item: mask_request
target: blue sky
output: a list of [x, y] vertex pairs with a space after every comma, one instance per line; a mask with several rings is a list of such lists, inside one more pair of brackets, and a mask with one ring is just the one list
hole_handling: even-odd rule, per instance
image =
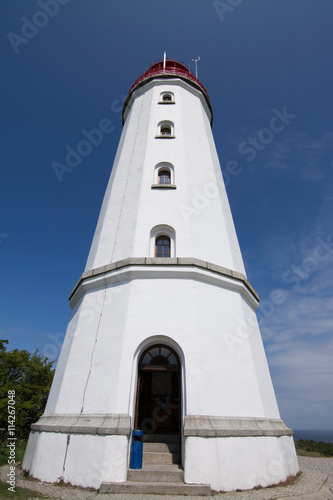
[[[262, 298], [258, 315], [281, 415], [288, 425], [297, 429], [332, 429], [332, 311], [333, 215], [332, 185], [332, 63], [331, 56], [333, 3], [329, 0], [228, 0], [217, 2], [202, 0], [146, 0], [138, 1], [82, 0], [1, 0], [1, 196], [2, 204], [0, 232], [1, 271], [1, 338], [9, 339], [9, 349], [38, 350], [57, 359], [70, 315], [67, 297], [84, 268], [121, 131], [121, 103], [132, 84], [152, 62], [162, 58], [164, 49], [169, 56], [194, 66], [192, 60], [199, 55], [198, 76], [208, 91], [214, 111], [213, 131], [226, 182], [229, 199], [249, 279]], [[92, 130], [105, 118], [112, 120], [112, 130], [70, 171], [63, 173], [61, 183], [52, 166], [54, 161], [64, 164], [68, 147], [75, 149], [84, 136], [82, 130]], [[275, 118], [279, 113], [284, 117], [279, 131]]]

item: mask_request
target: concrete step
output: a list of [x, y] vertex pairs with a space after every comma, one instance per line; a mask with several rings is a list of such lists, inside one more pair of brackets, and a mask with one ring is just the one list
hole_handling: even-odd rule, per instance
[[178, 482], [183, 483], [184, 479], [184, 471], [177, 465], [170, 465], [148, 464], [144, 464], [142, 469], [135, 469], [137, 470], [129, 469], [128, 471], [127, 480], [133, 482], [170, 482], [174, 483]]
[[153, 494], [170, 495], [211, 496], [211, 489], [209, 485], [203, 485], [187, 484], [176, 482], [177, 483], [167, 482], [148, 482], [128, 481], [124, 483], [102, 483], [100, 487], [100, 493], [102, 494], [106, 493], [121, 494]]
[[178, 453], [179, 451], [179, 446], [178, 444], [158, 443], [152, 443], [144, 442], [143, 445], [143, 452], [163, 452]]
[[159, 434], [144, 434], [143, 437], [143, 442], [156, 443], [158, 443], [179, 444], [179, 435]]
[[153, 464], [178, 464], [179, 460], [179, 456], [178, 453], [162, 452], [143, 452], [143, 463], [146, 464], [148, 463]]

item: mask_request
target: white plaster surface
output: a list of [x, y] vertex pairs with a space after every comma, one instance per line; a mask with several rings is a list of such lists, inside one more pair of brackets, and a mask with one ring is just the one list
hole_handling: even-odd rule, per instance
[[[133, 408], [129, 407], [131, 380], [135, 351], [138, 345], [151, 336], [162, 336], [172, 339], [181, 346], [186, 360], [185, 375], [187, 401], [186, 414], [193, 414], [272, 418], [280, 418], [256, 318], [251, 307], [245, 301], [241, 294], [199, 281], [183, 279], [146, 279], [134, 280], [86, 294], [77, 306], [75, 314], [75, 330], [69, 329], [69, 340], [64, 345], [45, 413], [93, 414], [133, 414]], [[162, 304], [167, 304], [171, 314], [159, 314]], [[251, 323], [245, 319], [251, 316]]]
[[64, 475], [64, 481], [76, 485], [87, 487], [99, 488], [101, 482], [106, 481], [122, 482], [126, 481], [128, 462], [127, 458], [128, 450], [128, 439], [124, 436], [118, 436], [72, 435], [69, 444]]
[[62, 480], [75, 486], [99, 488], [101, 481], [107, 481], [122, 482], [126, 481], [128, 464], [128, 438], [121, 436], [71, 435], [67, 447], [67, 434], [47, 432], [35, 432], [30, 434], [28, 447], [23, 463], [23, 469], [28, 470], [31, 475], [47, 482], [58, 482]]
[[47, 482], [59, 482], [62, 476], [63, 471], [63, 467], [67, 444], [67, 434], [52, 433], [46, 432], [42, 433], [36, 432], [31, 432], [22, 466], [24, 470], [27, 470], [32, 476]]
[[220, 491], [228, 491], [238, 489], [251, 489], [257, 486], [266, 486], [284, 481], [287, 477], [296, 475], [299, 469], [292, 437], [285, 436], [281, 437], [245, 437], [217, 438], [213, 439], [209, 438], [191, 437], [186, 438], [185, 449], [185, 483], [210, 484], [213, 490]]
[[[87, 263], [86, 271], [128, 257], [143, 257], [149, 255], [149, 239], [151, 228], [164, 223], [174, 228], [176, 235], [176, 256], [199, 258], [245, 273], [212, 134], [209, 118], [203, 107], [205, 100], [201, 93], [181, 80], [172, 79], [167, 82], [156, 80], [138, 91], [125, 123]], [[151, 190], [155, 167], [159, 162], [171, 162], [178, 185], [176, 190]], [[165, 140], [155, 138], [157, 124], [165, 119], [175, 123], [175, 139]], [[158, 105], [160, 91], [173, 90], [175, 97], [175, 104], [171, 106]]]

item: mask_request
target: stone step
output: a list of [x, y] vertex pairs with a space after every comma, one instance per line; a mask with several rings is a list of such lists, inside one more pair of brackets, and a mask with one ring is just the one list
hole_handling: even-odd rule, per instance
[[211, 496], [211, 489], [209, 485], [204, 485], [188, 484], [176, 482], [177, 483], [165, 482], [148, 482], [128, 481], [124, 483], [109, 483], [105, 482], [101, 484], [100, 489], [101, 494], [109, 493], [118, 494], [153, 494], [170, 495]]
[[159, 434], [144, 434], [143, 437], [143, 442], [155, 443], [159, 443], [178, 444], [180, 443], [179, 435]]
[[128, 471], [127, 480], [133, 482], [170, 482], [174, 483], [179, 482], [183, 483], [184, 479], [184, 472], [179, 466], [175, 465], [144, 464], [142, 469], [135, 469], [137, 470], [129, 469]]
[[155, 464], [178, 464], [179, 460], [179, 454], [177, 453], [163, 452], [143, 452], [143, 462], [144, 464], [148, 463]]
[[143, 452], [163, 452], [178, 453], [179, 451], [179, 446], [178, 444], [158, 443], [152, 443], [144, 442], [143, 445]]

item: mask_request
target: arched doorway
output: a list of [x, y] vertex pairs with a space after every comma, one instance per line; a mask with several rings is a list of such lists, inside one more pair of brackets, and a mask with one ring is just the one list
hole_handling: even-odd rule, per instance
[[145, 434], [166, 434], [179, 435], [180, 429], [181, 394], [180, 379], [181, 366], [179, 358], [176, 352], [168, 346], [160, 344], [156, 344], [146, 349], [142, 354], [139, 360], [135, 426], [136, 429], [143, 430]]

